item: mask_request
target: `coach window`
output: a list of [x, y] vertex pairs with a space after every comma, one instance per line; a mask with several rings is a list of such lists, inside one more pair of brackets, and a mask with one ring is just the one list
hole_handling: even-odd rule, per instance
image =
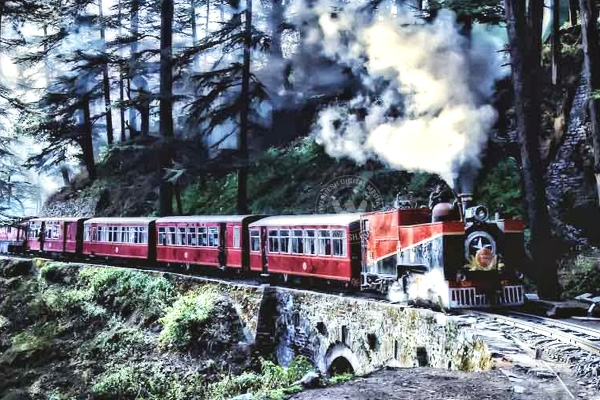
[[305, 230], [304, 242], [304, 246], [305, 254], [316, 254], [316, 247], [315, 230]]
[[158, 228], [158, 245], [166, 245], [166, 229], [165, 227], [162, 227]]
[[329, 230], [319, 230], [318, 232], [318, 236], [317, 253], [320, 255], [331, 255], [331, 234]]
[[176, 241], [176, 228], [174, 227], [169, 227], [168, 229], [167, 244], [170, 245], [175, 245]]
[[90, 241], [91, 237], [91, 228], [90, 226], [86, 226], [85, 229], [85, 241]]
[[280, 252], [283, 253], [290, 253], [290, 230], [286, 229], [282, 230], [281, 229], [279, 233], [280, 239]]
[[250, 240], [251, 250], [252, 252], [256, 252], [260, 251], [260, 231], [258, 230], [251, 230], [250, 233]]
[[346, 256], [345, 235], [345, 230], [332, 230], [332, 251], [334, 256]]
[[269, 244], [269, 253], [278, 253], [279, 251], [279, 232], [276, 230], [269, 230], [268, 234]]
[[208, 244], [208, 239], [207, 228], [205, 227], [201, 227], [203, 228], [198, 228], [198, 240], [199, 246], [207, 246]]
[[208, 246], [213, 247], [218, 247], [219, 245], [219, 228], [217, 227], [209, 227], [208, 230]]
[[180, 227], [179, 229], [178, 227], [177, 245], [181, 246], [185, 246], [187, 245], [186, 232], [186, 228], [184, 228]]
[[127, 227], [120, 226], [120, 242], [123, 243], [127, 243], [128, 241], [128, 231]]
[[114, 240], [114, 231], [115, 227], [110, 226], [109, 228], [108, 226], [108, 242], [113, 242]]
[[233, 230], [233, 247], [235, 248], [239, 248], [240, 246], [240, 228], [239, 226], [235, 226]]
[[102, 226], [98, 226], [97, 229], [97, 241], [99, 242], [103, 242], [103, 230], [104, 230]]
[[145, 227], [141, 227], [140, 230], [140, 235], [141, 243], [146, 244], [148, 241], [148, 235], [147, 228]]
[[197, 246], [198, 244], [196, 233], [196, 228], [194, 227], [188, 227], [187, 230], [187, 242], [188, 246]]
[[291, 245], [292, 247], [291, 252], [295, 254], [303, 254], [304, 252], [303, 239], [303, 231], [301, 230], [293, 230], [292, 233], [292, 238]]

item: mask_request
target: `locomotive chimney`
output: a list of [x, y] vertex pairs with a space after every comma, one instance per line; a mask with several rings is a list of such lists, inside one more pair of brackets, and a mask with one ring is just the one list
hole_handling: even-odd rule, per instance
[[462, 211], [463, 219], [466, 214], [466, 210], [472, 206], [473, 200], [473, 194], [471, 193], [462, 193], [458, 194], [462, 208]]

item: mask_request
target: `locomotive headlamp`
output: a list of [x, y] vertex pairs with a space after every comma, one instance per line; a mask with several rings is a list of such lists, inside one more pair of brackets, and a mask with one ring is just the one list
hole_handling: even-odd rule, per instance
[[482, 205], [472, 207], [468, 208], [465, 213], [465, 221], [474, 221], [483, 222], [487, 220], [489, 216], [489, 212], [487, 208]]

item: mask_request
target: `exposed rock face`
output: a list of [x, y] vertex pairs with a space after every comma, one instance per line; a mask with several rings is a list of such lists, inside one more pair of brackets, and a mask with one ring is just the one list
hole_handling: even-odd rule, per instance
[[93, 196], [82, 196], [74, 195], [63, 199], [50, 200], [45, 204], [39, 216], [50, 217], [82, 217], [82, 218], [95, 216], [96, 206], [97, 208], [98, 198]]
[[[582, 238], [582, 227], [588, 228], [584, 225], [589, 225], [589, 218], [597, 218], [596, 206], [595, 181], [593, 174], [593, 160], [590, 137], [588, 137], [589, 125], [587, 114], [587, 101], [589, 94], [585, 81], [585, 77], [582, 75], [577, 86], [571, 109], [566, 132], [563, 136], [558, 150], [549, 165], [546, 175], [548, 204], [555, 231], [574, 244], [585, 244], [586, 240]], [[589, 236], [591, 232], [586, 232], [584, 236]]]

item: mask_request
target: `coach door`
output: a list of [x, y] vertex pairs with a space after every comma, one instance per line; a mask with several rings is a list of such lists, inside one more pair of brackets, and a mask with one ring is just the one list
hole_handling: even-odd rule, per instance
[[70, 223], [69, 221], [65, 221], [63, 222], [62, 223], [62, 251], [65, 252], [67, 251], [67, 244], [69, 229]]
[[226, 223], [219, 223], [219, 252], [218, 257], [219, 267], [224, 270], [227, 264], [226, 243]]
[[266, 226], [262, 226], [261, 229], [261, 249], [262, 271], [262, 275], [267, 276], [269, 275], [268, 267], [267, 248], [268, 243], [267, 228]]
[[39, 241], [39, 250], [42, 251], [44, 250], [44, 246], [46, 233], [46, 222], [44, 221], [42, 221], [40, 226]]

